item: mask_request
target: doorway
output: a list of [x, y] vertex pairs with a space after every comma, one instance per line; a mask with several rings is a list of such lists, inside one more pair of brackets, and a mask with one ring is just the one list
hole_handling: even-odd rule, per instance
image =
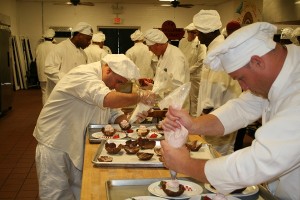
[[125, 54], [126, 51], [134, 45], [134, 42], [131, 40], [130, 35], [138, 29], [140, 28], [138, 27], [98, 27], [98, 31], [102, 31], [105, 35], [106, 39], [104, 43], [104, 45], [109, 47], [111, 50], [113, 54]]

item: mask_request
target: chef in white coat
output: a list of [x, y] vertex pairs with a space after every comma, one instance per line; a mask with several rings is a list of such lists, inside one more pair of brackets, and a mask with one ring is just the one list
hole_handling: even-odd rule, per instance
[[153, 54], [149, 49], [143, 42], [144, 42], [144, 38], [143, 33], [139, 30], [137, 30], [129, 36], [134, 43], [134, 46], [133, 46], [126, 51], [125, 55], [131, 59], [137, 66], [140, 70], [141, 78], [148, 78], [153, 79], [154, 74], [152, 66], [152, 62]]
[[[153, 53], [158, 57], [158, 61], [155, 75], [154, 79], [154, 83], [152, 91], [162, 91], [158, 93], [160, 97], [163, 98], [168, 94], [183, 84], [189, 82], [190, 80], [189, 66], [188, 62], [186, 58], [179, 48], [172, 45], [168, 43], [168, 39], [164, 33], [158, 29], [150, 29], [145, 32], [144, 36], [146, 44]], [[189, 110], [190, 102], [189, 95], [183, 106], [187, 110]], [[165, 82], [169, 81], [167, 80], [171, 80], [169, 84]]]
[[104, 57], [108, 54], [107, 51], [106, 51], [100, 47], [102, 40], [102, 33], [94, 33], [92, 37], [92, 42], [88, 47], [84, 49], [85, 54], [86, 52], [87, 58], [87, 63], [98, 62], [96, 61], [101, 61], [103, 57]]
[[36, 60], [38, 76], [39, 81], [42, 94], [42, 101], [43, 105], [45, 104], [46, 100], [46, 88], [47, 78], [45, 74], [45, 61], [48, 54], [53, 50], [56, 45], [53, 42], [55, 36], [55, 32], [53, 29], [49, 29], [44, 33], [43, 37], [44, 41], [37, 46], [36, 53]]
[[190, 79], [191, 83], [190, 98], [190, 113], [193, 117], [197, 115], [197, 110], [198, 98], [200, 83], [201, 75], [201, 71], [203, 63], [203, 59], [205, 58], [206, 54], [206, 46], [200, 43], [197, 36], [198, 32], [196, 28], [193, 23], [191, 23], [183, 29], [186, 29], [187, 37], [182, 38], [179, 42], [179, 48], [183, 53], [186, 57], [189, 63]]
[[45, 63], [45, 73], [47, 77], [46, 95], [46, 99], [47, 99], [55, 86], [61, 78], [73, 68], [83, 64], [87, 64], [87, 57], [83, 49], [89, 46], [92, 38], [93, 32], [92, 26], [85, 22], [79, 22], [72, 30], [72, 38], [69, 38], [57, 44], [53, 51], [50, 52], [47, 57]]
[[[137, 93], [122, 93], [114, 91], [114, 89], [130, 80], [139, 78], [139, 71], [135, 64], [123, 54], [109, 54], [103, 58], [101, 67], [101, 62], [97, 62], [79, 66], [73, 69], [60, 80], [54, 89], [40, 114], [33, 134], [38, 142], [36, 150], [36, 164], [39, 183], [39, 196], [41, 200], [46, 199], [80, 199], [81, 180], [83, 167], [83, 162], [85, 135], [86, 127], [90, 124], [98, 124], [119, 123], [128, 117], [118, 108], [131, 106], [141, 102], [149, 105], [153, 105], [155, 101], [155, 95], [149, 91], [140, 91]], [[146, 117], [146, 113], [139, 115], [139, 119]]]
[[166, 167], [195, 178], [202, 182], [210, 183], [221, 193], [227, 194], [236, 189], [267, 182], [268, 187], [272, 194], [279, 199], [292, 200], [299, 200], [300, 194], [300, 119], [299, 115], [300, 109], [300, 47], [293, 45], [284, 46], [273, 41], [273, 36], [278, 31], [274, 25], [264, 22], [258, 22], [246, 26], [234, 32], [220, 45], [210, 52], [204, 61], [214, 70], [224, 70], [233, 78], [237, 80], [245, 92], [239, 98], [229, 101], [223, 106], [207, 115], [196, 118], [192, 118], [184, 111], [169, 108], [166, 118], [163, 123], [163, 129], [168, 130], [173, 130], [179, 127], [178, 121], [187, 128], [189, 132], [207, 135], [223, 135], [248, 125], [262, 117], [262, 126], [255, 132], [255, 139], [250, 147], [243, 148], [229, 155], [209, 160], [192, 159], [185, 147], [175, 149], [166, 143], [162, 141], [163, 155]]

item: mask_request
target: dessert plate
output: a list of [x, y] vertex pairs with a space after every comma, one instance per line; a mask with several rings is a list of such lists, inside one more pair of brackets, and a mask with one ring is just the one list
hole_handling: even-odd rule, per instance
[[[190, 181], [178, 180], [180, 185], [181, 184], [184, 185], [184, 186], [186, 189], [183, 194], [177, 197], [170, 197], [161, 189], [160, 185], [160, 181], [153, 183], [148, 187], [148, 191], [152, 194], [159, 197], [170, 199], [188, 199], [192, 197], [193, 196], [201, 194], [203, 192], [203, 188], [199, 185], [195, 183]], [[165, 180], [168, 181], [172, 181], [170, 180]]]
[[[152, 132], [150, 131], [146, 136], [145, 138], [152, 139], [158, 139], [162, 137], [162, 135], [158, 133]], [[128, 137], [132, 138], [133, 139], [138, 139], [139, 137], [139, 135], [135, 132], [131, 133], [128, 133]]]
[[100, 139], [118, 139], [125, 138], [126, 136], [126, 134], [122, 132], [117, 132], [112, 136], [106, 136], [102, 133], [104, 132], [94, 132], [96, 133], [92, 133], [91, 135], [93, 138]]
[[163, 198], [152, 196], [136, 196], [138, 197], [133, 197], [125, 199], [126, 200], [166, 200]]
[[[256, 194], [259, 190], [258, 186], [251, 186], [247, 187], [244, 191], [241, 192], [243, 193], [235, 193], [229, 195], [231, 196], [237, 197], [250, 196]], [[204, 187], [209, 191], [213, 193], [217, 193], [216, 189], [211, 186], [211, 185], [206, 183], [205, 185], [204, 183]]]
[[[200, 195], [197, 195], [190, 198], [189, 200], [200, 200], [205, 197], [208, 197], [212, 199], [217, 195], [215, 194], [204, 194]], [[241, 199], [231, 196], [226, 196], [226, 199], [229, 200], [239, 200]]]

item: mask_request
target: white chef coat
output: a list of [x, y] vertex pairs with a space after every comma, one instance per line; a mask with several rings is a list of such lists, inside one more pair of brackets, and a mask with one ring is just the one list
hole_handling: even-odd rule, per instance
[[141, 78], [153, 78], [154, 74], [153, 70], [151, 66], [153, 54], [146, 45], [141, 42], [136, 42], [138, 43], [135, 43], [133, 47], [132, 47], [126, 51], [125, 55], [133, 61], [137, 66], [140, 70], [140, 74]]
[[66, 39], [60, 43], [55, 46], [54, 50], [49, 53], [46, 59], [45, 64], [45, 73], [47, 77], [47, 85], [46, 89], [47, 97], [48, 98], [54, 87], [61, 78], [72, 69], [80, 65], [88, 63], [87, 62], [87, 57], [85, 53], [82, 48], [77, 48], [71, 41], [70, 39]]
[[56, 44], [55, 44], [51, 41], [44, 41], [37, 46], [36, 53], [36, 59], [38, 78], [39, 80], [42, 93], [42, 98], [43, 104], [45, 103], [46, 99], [46, 84], [47, 78], [44, 72], [45, 72], [45, 63], [46, 57], [49, 53], [51, 51], [55, 48]]
[[255, 132], [255, 139], [251, 146], [237, 151], [230, 155], [208, 161], [205, 167], [205, 174], [212, 185], [219, 191], [224, 193], [228, 193], [238, 188], [268, 182], [271, 192], [280, 199], [284, 199], [299, 200], [300, 194], [299, 186], [300, 184], [300, 119], [299, 115], [300, 111], [300, 47], [293, 45], [287, 45], [288, 53], [284, 65], [269, 92], [267, 100], [253, 95], [249, 92], [244, 92], [238, 99], [230, 101], [224, 106], [212, 112], [212, 114], [218, 117], [224, 126], [226, 134], [252, 123], [262, 116], [262, 126]]
[[[167, 48], [163, 55], [160, 56], [158, 61], [155, 75], [154, 80], [153, 91], [156, 87], [157, 88], [163, 89], [164, 85], [162, 81], [161, 80], [167, 75], [165, 74], [171, 75], [173, 79], [172, 83], [175, 88], [173, 88], [173, 90], [181, 85], [190, 81], [189, 65], [187, 60], [186, 58], [180, 50], [180, 49], [170, 44], [168, 44]], [[188, 95], [187, 99], [184, 104], [183, 108], [187, 110], [189, 110], [189, 97]], [[168, 85], [166, 89], [164, 90], [169, 90], [169, 89]], [[167, 94], [163, 95], [166, 96]]]
[[191, 83], [190, 98], [190, 113], [192, 116], [196, 116], [197, 112], [197, 108], [199, 91], [201, 76], [201, 71], [203, 63], [203, 59], [205, 58], [206, 54], [206, 46], [201, 44], [197, 36], [193, 41], [189, 41], [185, 38], [181, 39], [179, 43], [179, 48], [187, 58], [189, 64], [190, 78]]
[[96, 62], [90, 64], [78, 66], [71, 71], [61, 79], [54, 89], [40, 114], [33, 134], [39, 143], [54, 149], [66, 152], [69, 156], [76, 168], [82, 171], [85, 135], [85, 128], [91, 123], [101, 124], [114, 123], [115, 119], [124, 113], [119, 109], [112, 109], [103, 107], [103, 101], [105, 96], [111, 91], [102, 80], [101, 62]]
[[87, 58], [87, 63], [91, 63], [99, 61], [101, 61], [103, 57], [107, 55], [108, 53], [103, 49], [99, 47], [100, 46], [95, 44], [91, 44], [86, 48], [84, 50], [85, 54], [86, 52]]

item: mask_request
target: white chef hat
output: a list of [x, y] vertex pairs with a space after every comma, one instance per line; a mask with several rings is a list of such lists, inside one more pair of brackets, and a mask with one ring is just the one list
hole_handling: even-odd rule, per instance
[[161, 30], [157, 29], [150, 29], [146, 31], [144, 35], [144, 39], [145, 39], [147, 45], [153, 45], [157, 43], [162, 44], [166, 43], [168, 42], [168, 38], [166, 36]]
[[212, 70], [224, 70], [228, 73], [235, 71], [247, 64], [250, 60], [253, 55], [263, 56], [270, 51], [275, 48], [276, 42], [273, 41], [273, 37], [277, 30], [276, 26], [265, 22], [258, 22], [246, 26], [237, 30], [227, 37], [225, 41], [212, 50], [208, 52], [207, 56], [204, 61]]
[[43, 38], [48, 38], [52, 39], [55, 35], [55, 31], [53, 29], [49, 29], [45, 31], [43, 35]]
[[77, 32], [87, 35], [92, 36], [93, 34], [93, 30], [91, 25], [85, 22], [80, 22], [72, 29], [72, 33]]
[[297, 27], [293, 32], [291, 36], [291, 39], [290, 39], [294, 44], [299, 45], [300, 45], [298, 40], [297, 37], [300, 36], [300, 27]]
[[144, 39], [143, 33], [139, 30], [137, 30], [133, 33], [132, 33], [130, 37], [132, 41], [139, 41]]
[[95, 42], [104, 42], [105, 40], [105, 35], [101, 32], [97, 32], [99, 33], [93, 34], [92, 41]]
[[292, 33], [293, 33], [293, 29], [290, 27], [285, 27], [287, 28], [283, 28], [282, 30], [280, 39], [291, 39]]
[[203, 33], [209, 33], [219, 29], [222, 27], [222, 22], [221, 22], [219, 13], [215, 10], [200, 10], [200, 12], [193, 16], [193, 22], [195, 26], [197, 29], [198, 30]]
[[189, 25], [184, 28], [184, 30], [190, 31], [197, 30], [197, 29], [194, 24], [195, 23], [190, 23]]
[[108, 64], [109, 68], [115, 73], [130, 80], [133, 79], [139, 79], [140, 77], [140, 73], [138, 68], [128, 57], [123, 54], [108, 54], [101, 60]]

